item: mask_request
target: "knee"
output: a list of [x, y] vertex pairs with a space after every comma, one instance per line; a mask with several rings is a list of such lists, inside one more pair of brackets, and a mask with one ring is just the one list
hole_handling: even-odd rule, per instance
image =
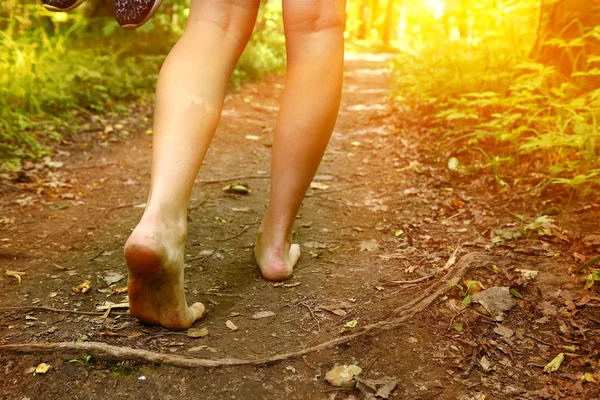
[[345, 18], [345, 0], [283, 0], [284, 16], [284, 21], [286, 33], [313, 33], [328, 30], [343, 31]]
[[244, 48], [250, 38], [254, 27], [258, 10], [260, 4], [260, 0], [192, 0], [190, 8], [190, 13], [186, 30], [194, 30], [199, 27], [204, 27], [209, 26], [213, 29], [217, 30], [219, 35], [223, 41], [237, 47]]

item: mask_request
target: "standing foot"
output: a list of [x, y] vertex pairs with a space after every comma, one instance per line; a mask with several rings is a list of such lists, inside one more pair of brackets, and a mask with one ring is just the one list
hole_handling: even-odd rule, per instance
[[272, 281], [282, 281], [291, 277], [293, 273], [293, 268], [297, 263], [301, 255], [300, 246], [297, 244], [291, 244], [291, 240], [276, 240], [266, 233], [262, 228], [259, 231], [254, 250], [255, 258], [263, 277]]
[[184, 289], [184, 274], [183, 269], [186, 234], [185, 226], [172, 221], [166, 221], [158, 217], [144, 216], [129, 238], [125, 246], [125, 257], [127, 262], [129, 275], [128, 286], [130, 309], [131, 314], [139, 320], [152, 325], [159, 325], [171, 330], [186, 330], [196, 321], [204, 317], [206, 311], [203, 303], [194, 303], [191, 307], [187, 306]]

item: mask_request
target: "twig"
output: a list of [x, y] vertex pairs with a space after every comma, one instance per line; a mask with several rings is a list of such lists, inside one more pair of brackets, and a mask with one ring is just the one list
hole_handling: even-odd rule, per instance
[[146, 203], [142, 202], [138, 202], [136, 203], [131, 203], [118, 206], [111, 207], [108, 209], [109, 211], [114, 210], [138, 206]]
[[90, 259], [90, 261], [93, 261], [99, 257], [103, 254], [104, 254], [105, 250], [106, 249], [102, 249], [102, 250]]
[[453, 326], [453, 324], [456, 318], [464, 312], [468, 308], [463, 308], [463, 309], [456, 313], [451, 319], [448, 326], [447, 330], [450, 330]]
[[207, 296], [224, 297], [235, 297], [244, 298], [244, 296], [236, 294], [221, 293], [213, 292], [197, 292], [198, 294]]
[[200, 180], [195, 182], [197, 182], [205, 184], [209, 184], [222, 183], [232, 181], [250, 179], [268, 179], [271, 177], [268, 175], [248, 175], [246, 176], [240, 176], [227, 178], [211, 180]]
[[363, 336], [393, 329], [403, 325], [409, 320], [422, 311], [452, 288], [446, 283], [453, 278], [462, 277], [471, 269], [481, 267], [488, 263], [498, 263], [495, 259], [479, 253], [477, 258], [473, 253], [463, 256], [456, 264], [455, 268], [451, 268], [446, 275], [422, 291], [421, 295], [406, 304], [395, 309], [387, 319], [367, 325], [355, 333], [335, 338], [316, 345], [291, 352], [258, 359], [204, 359], [187, 357], [125, 347], [112, 346], [104, 343], [94, 342], [24, 343], [0, 345], [0, 351], [24, 353], [50, 353], [57, 352], [62, 357], [70, 357], [83, 354], [91, 355], [96, 359], [119, 360], [131, 360], [184, 367], [217, 367], [251, 365], [264, 365], [276, 363], [288, 359], [301, 357], [307, 354], [320, 351], [350, 342]]
[[321, 329], [320, 322], [316, 317], [311, 307], [305, 303], [303, 302], [302, 302], [299, 304], [305, 307], [309, 310], [310, 314], [315, 321], [316, 321], [318, 329], [318, 332], [321, 332]]
[[250, 228], [247, 225], [243, 227], [243, 229], [239, 233], [232, 236], [220, 239], [215, 239], [215, 241], [220, 242], [231, 240], [240, 236], [244, 233]]
[[368, 373], [374, 364], [378, 359], [381, 356], [377, 355], [369, 365], [365, 371], [365, 373], [363, 375], [364, 378], [366, 378], [368, 374]]
[[187, 259], [187, 263], [200, 260], [202, 262], [206, 261], [208, 258], [212, 257], [214, 253], [211, 253], [206, 255], [194, 257], [188, 260]]
[[469, 376], [472, 370], [475, 366], [477, 363], [477, 358], [479, 353], [478, 348], [477, 346], [473, 348], [471, 360], [465, 369], [463, 373], [463, 377], [466, 378]]
[[[18, 306], [14, 307], [0, 307], [0, 311], [19, 310], [40, 310], [61, 313], [68, 313], [86, 315], [104, 315], [104, 312], [95, 312], [81, 311], [61, 309], [57, 309], [49, 307], [43, 306]], [[113, 313], [113, 315], [129, 315], [129, 313]]]

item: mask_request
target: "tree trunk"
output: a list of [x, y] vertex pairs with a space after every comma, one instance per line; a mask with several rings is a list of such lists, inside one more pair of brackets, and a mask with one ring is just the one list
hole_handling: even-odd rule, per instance
[[369, 27], [369, 8], [368, 4], [369, 4], [368, 0], [362, 0], [361, 8], [360, 13], [361, 11], [361, 22], [358, 35], [358, 38], [363, 40], [367, 38], [367, 34]]
[[[600, 0], [542, 0], [537, 38], [531, 53], [531, 57], [541, 63], [555, 67], [558, 72], [566, 78], [570, 78], [573, 72], [588, 72], [591, 68], [588, 61], [590, 56], [600, 56]], [[599, 76], [585, 76], [586, 84], [598, 84]], [[595, 26], [599, 30], [594, 31]]]
[[386, 14], [383, 31], [383, 35], [382, 40], [385, 45], [389, 44], [392, 35], [396, 32], [395, 28], [396, 20], [397, 20], [396, 15], [396, 0], [388, 0], [386, 10]]

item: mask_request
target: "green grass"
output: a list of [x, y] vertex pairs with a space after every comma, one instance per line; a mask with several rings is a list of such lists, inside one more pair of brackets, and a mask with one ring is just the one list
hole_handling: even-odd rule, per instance
[[600, 64], [600, 57], [589, 57], [587, 70], [576, 72], [569, 79], [559, 76], [553, 67], [540, 64], [527, 58], [531, 41], [510, 42], [506, 30], [511, 26], [503, 25], [485, 33], [476, 44], [463, 40], [451, 42], [439, 36], [432, 40], [404, 45], [394, 63], [395, 81], [395, 101], [397, 105], [419, 113], [433, 134], [442, 138], [436, 148], [438, 160], [446, 163], [451, 157], [460, 160], [457, 170], [464, 173], [482, 170], [491, 170], [501, 188], [508, 189], [525, 181], [539, 189], [548, 188], [550, 184], [566, 185], [569, 189], [585, 192], [597, 189], [599, 184], [600, 161], [598, 156], [600, 152], [600, 89], [590, 90], [585, 86], [584, 75], [592, 74]]
[[[0, 31], [0, 170], [18, 170], [23, 160], [36, 160], [51, 151], [52, 143], [73, 132], [77, 123], [72, 110], [95, 114], [104, 114], [123, 109], [127, 103], [154, 92], [158, 72], [169, 50], [181, 32], [181, 28], [176, 26], [166, 30], [161, 23], [162, 15], [139, 31], [128, 33], [121, 31], [113, 20], [98, 18], [88, 21], [78, 14], [58, 15], [59, 21], [50, 23], [42, 11], [25, 29], [17, 20], [4, 21], [5, 30]], [[285, 64], [285, 51], [279, 11], [266, 10], [261, 13], [260, 18], [269, 18], [265, 27], [253, 37], [232, 76], [231, 87], [238, 87], [247, 81], [263, 79], [269, 74], [281, 71]]]

